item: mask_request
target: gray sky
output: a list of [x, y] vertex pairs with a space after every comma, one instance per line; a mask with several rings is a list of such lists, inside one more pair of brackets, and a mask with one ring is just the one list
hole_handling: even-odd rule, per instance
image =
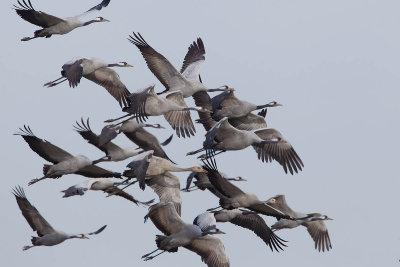
[[[21, 137], [11, 135], [21, 126], [27, 123], [38, 137], [44, 138], [74, 154], [83, 154], [95, 160], [103, 154], [85, 142], [72, 128], [72, 124], [82, 117], [90, 117], [93, 131], [100, 131], [104, 120], [121, 114], [118, 104], [104, 89], [85, 79], [73, 90], [65, 83], [53, 88], [41, 87], [44, 83], [59, 77], [61, 66], [75, 56], [99, 57], [109, 62], [126, 61], [136, 67], [117, 70], [122, 80], [131, 91], [156, 83], [156, 91], [164, 89], [148, 69], [138, 49], [125, 39], [134, 31], [139, 31], [147, 42], [179, 68], [190, 43], [200, 36], [204, 41], [207, 53], [202, 75], [204, 83], [211, 88], [225, 84], [235, 88], [238, 97], [259, 104], [276, 100], [285, 106], [268, 110], [267, 125], [280, 130], [292, 144], [305, 163], [304, 171], [294, 176], [286, 175], [278, 163], [266, 164], [258, 160], [252, 148], [217, 156], [219, 169], [232, 176], [241, 175], [249, 181], [238, 185], [245, 191], [253, 192], [263, 199], [284, 193], [293, 209], [304, 212], [320, 212], [336, 219], [327, 223], [333, 247], [328, 253], [318, 253], [305, 227], [277, 232], [280, 237], [290, 242], [284, 252], [272, 253], [266, 245], [250, 231], [226, 223], [218, 226], [228, 234], [221, 236], [232, 266], [287, 266], [295, 264], [313, 266], [397, 266], [400, 256], [398, 252], [400, 237], [396, 227], [400, 216], [394, 206], [399, 203], [397, 166], [399, 142], [399, 86], [400, 74], [399, 1], [190, 1], [113, 1], [99, 14], [112, 22], [78, 29], [64, 36], [20, 42], [21, 37], [30, 36], [38, 28], [19, 18], [11, 8], [13, 1], [2, 1], [0, 11], [3, 24], [0, 63], [2, 78], [1, 114], [3, 123], [1, 129], [3, 173], [0, 187], [1, 219], [2, 223], [0, 249], [3, 263], [8, 266], [71, 266], [104, 266], [128, 264], [132, 266], [204, 266], [198, 255], [183, 249], [176, 253], [166, 253], [152, 261], [144, 262], [139, 257], [155, 248], [154, 238], [159, 232], [150, 222], [142, 224], [147, 210], [117, 197], [108, 198], [101, 192], [88, 192], [85, 196], [62, 199], [60, 191], [86, 179], [75, 175], [67, 175], [58, 180], [46, 180], [28, 188], [28, 180], [41, 176], [43, 160], [31, 150]], [[88, 240], [69, 240], [55, 247], [39, 247], [23, 252], [21, 247], [30, 243], [31, 229], [21, 214], [10, 190], [17, 184], [24, 186], [28, 198], [55, 228], [72, 233], [92, 231], [107, 223], [108, 227], [103, 233]], [[182, 167], [200, 164], [194, 157], [185, 157], [186, 152], [200, 148], [205, 131], [198, 124], [196, 138], [180, 139], [175, 137], [166, 150]], [[60, 17], [78, 15], [99, 1], [68, 1], [32, 0], [35, 8]], [[217, 199], [207, 192], [182, 193], [183, 203], [182, 218], [189, 222], [205, 209], [217, 206]], [[172, 133], [165, 119], [152, 118], [149, 122], [161, 122], [168, 130], [152, 130], [162, 141]], [[150, 189], [143, 192], [133, 187], [128, 191], [142, 201], [157, 197]], [[129, 161], [100, 165], [121, 172]], [[114, 142], [127, 146], [131, 144], [123, 135]], [[186, 180], [187, 173], [180, 173], [181, 184]], [[276, 219], [266, 218], [270, 226]]]

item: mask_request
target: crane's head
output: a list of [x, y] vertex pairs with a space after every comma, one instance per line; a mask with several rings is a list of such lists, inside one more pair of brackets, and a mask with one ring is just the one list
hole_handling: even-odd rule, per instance
[[195, 167], [191, 167], [190, 170], [194, 172], [205, 173], [207, 173], [207, 171], [201, 167], [197, 166], [193, 166]]
[[96, 22], [110, 22], [110, 20], [108, 20], [102, 17], [97, 17], [93, 20]]
[[87, 235], [81, 234], [79, 238], [82, 239], [89, 239], [89, 237], [85, 236]]
[[283, 106], [282, 104], [275, 102], [277, 101], [271, 101], [273, 102], [269, 102], [267, 105], [267, 107], [270, 107]]
[[123, 67], [133, 67], [133, 65], [131, 65], [126, 62], [118, 62], [118, 66]]

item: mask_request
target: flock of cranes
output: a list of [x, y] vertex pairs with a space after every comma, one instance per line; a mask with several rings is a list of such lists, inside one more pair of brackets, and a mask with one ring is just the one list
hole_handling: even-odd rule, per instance
[[[44, 139], [38, 138], [27, 124], [14, 134], [21, 136], [33, 151], [52, 164], [44, 164], [42, 177], [31, 180], [29, 186], [45, 179], [56, 179], [68, 174], [76, 174], [91, 178], [62, 191], [64, 198], [84, 194], [88, 190], [100, 190], [111, 196], [119, 196], [141, 206], [150, 206], [145, 220], [150, 219], [163, 234], [156, 236], [157, 249], [144, 255], [143, 260], [150, 260], [165, 252], [177, 252], [180, 246], [198, 254], [208, 266], [230, 266], [228, 255], [221, 240], [213, 235], [225, 233], [216, 227], [217, 222], [228, 222], [253, 231], [273, 251], [281, 251], [287, 246], [287, 242], [275, 234], [279, 230], [305, 226], [315, 243], [317, 251], [327, 251], [332, 247], [325, 220], [331, 220], [328, 216], [317, 213], [306, 214], [293, 211], [286, 202], [284, 195], [278, 195], [263, 201], [253, 194], [244, 192], [231, 182], [247, 181], [241, 177], [228, 177], [217, 169], [216, 155], [224, 152], [244, 149], [252, 145], [261, 161], [279, 163], [286, 173], [298, 173], [305, 166], [293, 147], [278, 130], [268, 128], [265, 119], [267, 109], [282, 105], [274, 101], [258, 105], [236, 98], [233, 88], [226, 85], [210, 88], [205, 86], [200, 76], [200, 70], [205, 60], [205, 46], [200, 37], [190, 45], [179, 72], [167, 59], [148, 44], [140, 33], [134, 33], [127, 39], [139, 49], [149, 69], [165, 87], [164, 91], [156, 92], [154, 85], [131, 93], [111, 67], [133, 67], [125, 62], [109, 64], [97, 58], [75, 58], [62, 66], [61, 77], [43, 85], [51, 88], [68, 80], [70, 88], [78, 86], [82, 76], [105, 88], [117, 101], [126, 114], [116, 119], [108, 119], [100, 134], [93, 132], [87, 118], [77, 121], [74, 128], [87, 142], [104, 152], [106, 156], [93, 160], [83, 155], [74, 155]], [[162, 143], [144, 128], [165, 129], [161, 125], [146, 123], [150, 116], [163, 116], [179, 138], [189, 138], [197, 133], [190, 111], [196, 111], [199, 117], [196, 122], [202, 125], [206, 132], [202, 148], [186, 154], [191, 155], [205, 152], [197, 158], [203, 163], [188, 167], [179, 167], [162, 148], [170, 143], [172, 135]], [[79, 16], [62, 19], [34, 9], [30, 0], [19, 0], [15, 8], [18, 15], [25, 20], [43, 28], [34, 32], [34, 37], [26, 37], [21, 40], [26, 41], [41, 37], [49, 38], [54, 34], [66, 34], [76, 28], [94, 23], [109, 21], [101, 17], [84, 22], [80, 19], [107, 6], [111, 0], [105, 0]], [[28, 200], [22, 187], [18, 186], [12, 191], [23, 215], [38, 236], [32, 238], [32, 246], [24, 246], [24, 250], [37, 246], [52, 246], [72, 238], [84, 239], [102, 232], [106, 226], [87, 234], [69, 234], [53, 229]], [[209, 191], [219, 199], [219, 206], [203, 212], [190, 223], [184, 222], [181, 217], [182, 211], [181, 191], [189, 192], [197, 189]], [[124, 190], [136, 182], [143, 191], [148, 186], [158, 195], [159, 203], [153, 204], [155, 200], [139, 201]], [[97, 166], [100, 162], [109, 161], [117, 162], [130, 159], [126, 170], [115, 172]], [[111, 141], [121, 132], [138, 147], [121, 147]], [[190, 172], [185, 188], [181, 189], [180, 180], [172, 172]], [[278, 221], [270, 228], [261, 215], [275, 217]], [[190, 108], [184, 100], [192, 96], [196, 105]], [[110, 180], [110, 178], [124, 179], [117, 182]], [[214, 92], [220, 92], [212, 98], [209, 94]], [[258, 114], [251, 113], [259, 109]]]

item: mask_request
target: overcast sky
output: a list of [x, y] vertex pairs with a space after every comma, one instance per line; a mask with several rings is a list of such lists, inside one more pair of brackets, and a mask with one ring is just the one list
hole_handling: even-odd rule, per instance
[[[280, 237], [290, 242], [284, 252], [274, 253], [250, 231], [228, 224], [218, 225], [227, 234], [221, 236], [232, 266], [367, 266], [398, 266], [400, 236], [397, 226], [400, 216], [398, 210], [400, 181], [398, 175], [399, 124], [400, 46], [400, 3], [396, 1], [157, 1], [113, 1], [99, 14], [112, 22], [95, 24], [75, 30], [67, 35], [21, 42], [21, 37], [32, 36], [37, 27], [21, 19], [11, 8], [13, 1], [1, 1], [0, 15], [3, 25], [0, 57], [2, 126], [0, 131], [2, 151], [2, 176], [0, 180], [1, 226], [0, 252], [4, 266], [147, 266], [204, 266], [198, 255], [184, 249], [176, 253], [166, 253], [149, 262], [142, 262], [141, 256], [155, 248], [155, 235], [160, 233], [151, 222], [142, 223], [147, 210], [118, 197], [105, 198], [105, 193], [92, 191], [82, 196], [63, 199], [60, 191], [87, 178], [69, 174], [57, 180], [46, 180], [28, 187], [29, 179], [41, 177], [44, 160], [32, 151], [21, 137], [12, 134], [27, 123], [35, 134], [75, 154], [83, 154], [92, 159], [100, 158], [103, 153], [85, 142], [72, 128], [73, 123], [83, 117], [90, 117], [92, 129], [99, 133], [105, 120], [122, 114], [117, 103], [104, 89], [85, 79], [74, 90], [65, 83], [53, 88], [41, 87], [44, 83], [59, 77], [62, 64], [76, 56], [97, 57], [111, 63], [125, 61], [136, 67], [116, 69], [130, 92], [155, 83], [157, 92], [164, 89], [147, 67], [138, 49], [125, 39], [134, 31], [139, 31], [150, 45], [165, 56], [179, 69], [189, 44], [199, 37], [203, 39], [206, 50], [206, 63], [201, 72], [204, 83], [211, 88], [226, 84], [234, 88], [238, 97], [257, 104], [263, 104], [276, 100], [284, 106], [268, 109], [267, 125], [279, 130], [292, 144], [305, 164], [304, 172], [294, 175], [286, 175], [278, 163], [266, 164], [259, 161], [253, 148], [217, 156], [219, 169], [232, 176], [240, 175], [249, 181], [238, 184], [244, 191], [255, 193], [262, 200], [278, 194], [285, 194], [289, 205], [295, 210], [307, 213], [319, 212], [335, 219], [327, 223], [333, 247], [330, 252], [320, 253], [314, 249], [314, 243], [304, 227], [276, 232]], [[109, 225], [103, 233], [88, 240], [70, 240], [53, 247], [39, 247], [23, 252], [22, 247], [30, 244], [30, 236], [35, 235], [21, 214], [10, 190], [16, 185], [23, 185], [28, 198], [54, 228], [73, 233], [92, 231], [105, 224]], [[185, 157], [187, 152], [201, 147], [205, 132], [199, 124], [195, 138], [186, 139], [174, 138], [166, 150], [174, 161], [185, 167], [201, 164], [195, 157]], [[97, 4], [98, 0], [78, 1], [31, 0], [35, 8], [60, 17], [74, 16]], [[217, 199], [208, 192], [183, 193], [182, 218], [189, 223], [205, 209], [217, 206]], [[150, 122], [161, 123], [167, 130], [151, 130], [162, 141], [173, 132], [164, 118], [151, 118]], [[141, 201], [157, 197], [149, 188], [144, 192], [133, 186], [127, 190]], [[124, 171], [128, 160], [120, 163], [105, 163], [100, 166], [117, 171]], [[122, 135], [114, 141], [121, 146], [132, 145], [129, 140]], [[187, 173], [180, 173], [181, 185], [186, 179]], [[274, 224], [275, 218], [265, 218], [269, 225]]]

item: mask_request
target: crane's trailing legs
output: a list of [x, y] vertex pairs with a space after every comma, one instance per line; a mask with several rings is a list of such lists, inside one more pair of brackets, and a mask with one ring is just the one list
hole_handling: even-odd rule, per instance
[[35, 246], [25, 246], [21, 249], [24, 251], [34, 247]]
[[160, 255], [166, 251], [164, 250], [157, 254], [153, 256], [149, 256], [152, 254], [161, 249], [157, 248], [157, 249], [153, 251], [142, 256], [142, 257], [144, 260], [145, 261], [151, 260], [152, 259]]
[[33, 37], [25, 37], [20, 40], [22, 41], [28, 41], [39, 37], [40, 36], [35, 36]]
[[47, 178], [49, 177], [44, 176], [41, 178], [32, 179], [28, 184], [28, 186], [29, 186], [42, 180]]
[[[126, 115], [119, 117], [115, 119], [109, 119], [104, 121], [105, 123], [109, 123], [114, 122], [116, 121], [124, 118], [131, 115], [132, 114], [126, 114]], [[119, 123], [113, 126], [116, 126], [122, 123], [121, 121], [120, 123]], [[132, 117], [128, 119], [134, 118]]]
[[[43, 86], [52, 87], [57, 85], [67, 80], [67, 78], [61, 77], [57, 79], [56, 80], [45, 83]], [[64, 78], [65, 79], [59, 82], [56, 82], [62, 79]]]

